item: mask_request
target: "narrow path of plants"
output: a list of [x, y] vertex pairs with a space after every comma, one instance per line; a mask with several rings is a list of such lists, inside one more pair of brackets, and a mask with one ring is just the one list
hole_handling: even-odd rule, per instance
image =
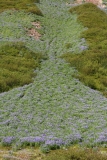
[[37, 50], [47, 55], [48, 59], [42, 61], [41, 68], [36, 70], [37, 75], [34, 80], [34, 82], [28, 85], [14, 89], [8, 92], [2, 93], [0, 95], [0, 140], [1, 144], [6, 145], [13, 145], [13, 148], [18, 147], [29, 145], [35, 145], [39, 144], [44, 152], [50, 149], [54, 149], [58, 148], [63, 145], [70, 145], [76, 143], [83, 145], [89, 145], [91, 146], [106, 142], [107, 132], [107, 118], [106, 114], [107, 108], [107, 99], [101, 95], [98, 91], [93, 90], [85, 86], [76, 79], [73, 78], [73, 75], [76, 70], [63, 60], [59, 56], [66, 52], [74, 51], [77, 52], [81, 52], [81, 46], [86, 47], [86, 43], [84, 39], [79, 39], [80, 33], [84, 30], [83, 26], [77, 23], [77, 16], [69, 13], [64, 1], [62, 0], [56, 1], [58, 0], [42, 0], [40, 4], [38, 5], [42, 12], [44, 16], [37, 19], [41, 22], [42, 28], [42, 37], [40, 41], [35, 41], [26, 37], [26, 45], [29, 49], [33, 50]]

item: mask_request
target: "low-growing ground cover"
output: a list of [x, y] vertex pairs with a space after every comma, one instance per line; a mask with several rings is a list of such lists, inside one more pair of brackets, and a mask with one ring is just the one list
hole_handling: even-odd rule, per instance
[[[34, 38], [29, 36], [28, 35], [28, 30], [31, 29], [36, 29], [38, 32], [42, 30], [43, 29], [38, 29], [33, 25], [31, 24], [34, 22], [36, 23], [38, 20], [38, 16], [36, 14], [28, 13], [25, 12], [21, 10], [21, 11], [12, 10], [8, 10], [6, 11], [1, 13], [0, 16], [0, 45], [5, 44], [8, 42], [26, 42], [34, 40]], [[36, 41], [32, 42], [35, 43], [35, 42]], [[36, 49], [36, 46], [35, 47]]]
[[71, 148], [60, 150], [52, 151], [43, 158], [46, 160], [57, 160], [55, 159], [62, 160], [106, 160], [107, 158], [107, 156], [100, 153], [102, 152], [98, 150], [96, 151], [92, 149], [88, 149], [87, 147], [87, 149], [76, 147], [69, 147]]
[[74, 147], [65, 148], [52, 151], [51, 151], [47, 154], [42, 153], [39, 149], [40, 148], [28, 147], [21, 150], [15, 151], [9, 149], [11, 148], [7, 147], [3, 148], [0, 147], [0, 160], [15, 160], [13, 159], [22, 160], [57, 160], [55, 159], [62, 160], [105, 160], [107, 159], [106, 150], [107, 149], [103, 150], [99, 149], [95, 150], [87, 148], [81, 148], [77, 146], [72, 146]]
[[72, 13], [75, 11], [78, 15], [78, 20], [83, 23], [84, 26], [88, 28], [83, 32], [81, 37], [84, 37], [87, 41], [88, 46], [88, 50], [85, 50], [84, 52], [84, 47], [82, 46], [83, 51], [81, 54], [71, 53], [67, 53], [63, 56], [69, 63], [70, 61], [71, 66], [75, 67], [78, 69], [79, 73], [76, 77], [90, 87], [94, 89], [96, 89], [102, 92], [106, 97], [107, 95], [107, 50], [107, 42], [106, 38], [107, 28], [107, 14], [93, 4], [89, 3], [90, 4], [86, 3], [88, 4], [84, 4], [77, 7], [71, 8], [70, 11]]
[[19, 42], [13, 43], [12, 42], [5, 45], [2, 45], [0, 48], [0, 84], [0, 92], [8, 91], [10, 89], [14, 87], [21, 86], [31, 83], [34, 80], [31, 78], [35, 76], [34, 69], [39, 66], [41, 58], [43, 57], [41, 53], [37, 53], [29, 50], [24, 44], [24, 43]]
[[32, 46], [31, 48], [27, 47], [26, 43], [34, 40], [36, 42], [34, 38], [34, 37], [29, 36], [28, 33], [29, 29], [33, 29], [37, 32], [41, 31], [32, 24], [37, 22], [38, 15], [30, 13], [23, 12], [25, 11], [7, 10], [9, 11], [2, 12], [0, 15], [0, 55], [1, 59], [0, 68], [0, 92], [7, 91], [17, 86], [22, 86], [22, 85], [31, 83], [34, 80], [32, 79], [35, 75], [34, 70], [38, 67], [39, 67], [41, 59], [44, 59], [43, 53], [41, 54], [39, 50], [40, 49], [36, 49], [36, 44], [34, 49]]
[[[24, 87], [15, 88], [8, 92], [0, 93], [0, 126], [1, 130], [0, 135], [0, 145], [8, 146], [12, 146], [13, 151], [14, 150], [28, 146], [39, 146], [43, 152], [49, 152], [50, 149], [56, 149], [76, 144], [83, 146], [97, 147], [95, 146], [106, 146], [106, 139], [107, 135], [106, 124], [107, 119], [106, 115], [107, 105], [107, 99], [103, 97], [101, 93], [83, 85], [79, 80], [73, 78], [73, 74], [78, 72], [76, 70], [63, 60], [64, 59], [59, 58], [63, 53], [72, 51], [81, 53], [83, 45], [86, 49], [87, 47], [86, 42], [84, 38], [80, 38], [80, 34], [85, 30], [81, 24], [77, 22], [77, 15], [71, 14], [68, 12], [68, 8], [63, 0], [54, 0], [50, 1], [44, 0], [37, 6], [42, 10], [44, 17], [40, 16], [39, 17], [21, 12], [14, 12], [14, 14], [10, 15], [10, 11], [7, 11], [1, 14], [0, 15], [0, 19], [4, 18], [2, 25], [10, 29], [7, 31], [8, 38], [5, 32], [0, 32], [2, 33], [0, 45], [2, 45], [8, 41], [13, 40], [18, 40], [22, 39], [25, 43], [28, 48], [32, 51], [39, 51], [46, 54], [49, 58], [47, 60], [43, 60], [40, 68], [35, 70], [36, 76], [33, 83], [23, 86]], [[32, 27], [31, 22], [35, 21], [36, 20], [40, 22], [42, 27], [41, 29], [42, 37], [37, 41], [27, 35], [23, 28], [28, 28]], [[6, 23], [10, 17], [10, 25], [15, 24], [16, 23], [15, 27], [13, 27], [16, 32], [12, 35], [15, 31], [9, 32], [12, 30], [7, 23]], [[5, 31], [3, 27], [0, 27], [1, 31]]]
[[9, 9], [18, 10], [22, 10], [33, 13], [38, 15], [42, 15], [42, 13], [35, 3], [39, 3], [39, 0], [26, 0], [22, 1], [24, 0], [20, 0], [14, 1], [16, 0], [9, 0], [3, 1], [5, 0], [0, 0], [0, 12], [4, 12], [2, 11]]

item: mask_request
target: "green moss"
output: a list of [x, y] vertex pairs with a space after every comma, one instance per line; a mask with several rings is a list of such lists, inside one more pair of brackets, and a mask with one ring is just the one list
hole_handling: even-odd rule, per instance
[[95, 151], [92, 149], [84, 149], [77, 147], [73, 147], [66, 149], [62, 149], [54, 151], [52, 151], [46, 155], [45, 160], [57, 160], [55, 159], [62, 160], [106, 160], [107, 158], [107, 156], [105, 155], [103, 155], [99, 152]]
[[10, 0], [5, 0], [7, 1], [1, 0], [0, 3], [0, 12], [3, 12], [4, 10], [11, 9], [19, 10], [23, 10], [27, 12], [29, 12], [39, 15], [42, 15], [40, 16], [44, 15], [42, 13], [35, 3], [39, 3], [39, 0], [23, 0], [25, 1], [21, 0], [16, 0], [18, 1]]
[[107, 85], [107, 42], [106, 38], [107, 32], [107, 17], [106, 13], [105, 13], [94, 5], [95, 4], [88, 3], [70, 9], [70, 12], [73, 13], [75, 13], [74, 12], [78, 14], [78, 21], [83, 23], [84, 26], [88, 28], [82, 33], [81, 37], [86, 39], [87, 43], [89, 47], [88, 50], [82, 52], [82, 54], [68, 53], [70, 54], [67, 53], [62, 56], [64, 58], [69, 62], [70, 62], [71, 66], [76, 67], [77, 70], [78, 68], [79, 74], [74, 76], [76, 76], [76, 78], [78, 78], [88, 86], [92, 88], [100, 91], [104, 93], [103, 94], [107, 96], [107, 91], [106, 93]]
[[39, 67], [41, 57], [42, 59], [43, 57], [41, 53], [35, 53], [29, 50], [24, 44], [24, 43], [19, 42], [21, 43], [10, 43], [0, 47], [0, 82], [0, 92], [8, 91], [8, 90], [17, 86], [21, 86], [25, 84], [28, 84], [32, 82], [32, 77], [34, 77], [35, 76], [34, 69], [36, 69], [36, 67]]

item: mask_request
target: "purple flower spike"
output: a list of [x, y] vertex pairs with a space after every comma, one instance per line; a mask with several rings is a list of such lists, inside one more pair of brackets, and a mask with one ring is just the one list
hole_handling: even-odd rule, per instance
[[6, 137], [3, 139], [3, 143], [6, 144], [11, 144], [15, 138], [16, 137]]
[[45, 144], [50, 146], [55, 145], [60, 146], [64, 144], [64, 143], [61, 139], [57, 140], [59, 139], [55, 140], [56, 139], [52, 140], [47, 140], [45, 143]]
[[20, 139], [23, 144], [23, 142], [34, 143], [43, 143], [44, 142], [44, 138], [42, 137], [36, 136], [38, 137], [33, 137], [29, 136], [31, 137], [25, 137]]
[[81, 51], [83, 51], [87, 49], [89, 47], [85, 46], [81, 45], [83, 46], [80, 46]]

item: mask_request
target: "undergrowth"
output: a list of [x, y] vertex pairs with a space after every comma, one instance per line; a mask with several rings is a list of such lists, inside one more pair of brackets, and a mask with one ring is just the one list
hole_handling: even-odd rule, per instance
[[28, 84], [33, 81], [32, 77], [35, 76], [34, 69], [37, 67], [39, 67], [40, 59], [42, 58], [42, 54], [40, 53], [36, 53], [29, 50], [24, 44], [25, 43], [19, 42], [15, 43], [13, 42], [9, 43], [0, 47], [0, 92], [8, 91], [9, 89], [17, 86], [21, 86], [25, 84]]
[[4, 150], [3, 151], [0, 156], [1, 160], [5, 160], [20, 159], [20, 158], [24, 160], [28, 159], [31, 160], [41, 159], [44, 160], [105, 160], [107, 159], [107, 155], [104, 153], [106, 152], [105, 150], [97, 149], [82, 148], [75, 146], [73, 147], [60, 149], [56, 150], [52, 150], [48, 153], [45, 154], [41, 152], [38, 148], [39, 147], [35, 148], [28, 147], [23, 150], [16, 151], [11, 150], [11, 148], [0, 148], [0, 149]]
[[107, 156], [106, 155], [102, 155], [100, 152], [96, 151], [95, 151], [92, 149], [87, 149], [77, 148], [79, 147], [75, 148], [76, 147], [72, 148], [66, 149], [55, 150], [57, 151], [52, 151], [46, 155], [45, 160], [106, 160], [107, 158]]
[[86, 3], [70, 9], [70, 12], [73, 13], [77, 13], [78, 15], [78, 21], [83, 23], [82, 24], [86, 27], [86, 30], [82, 33], [81, 37], [84, 37], [86, 40], [89, 47], [88, 50], [84, 50], [81, 54], [71, 53], [65, 53], [62, 57], [66, 59], [69, 63], [70, 61], [71, 66], [76, 67], [79, 72], [79, 74], [78, 75], [74, 75], [80, 80], [85, 83], [85, 84], [93, 89], [99, 90], [99, 91], [103, 92], [104, 95], [107, 96], [107, 37], [106, 39], [107, 31], [107, 17], [106, 13], [105, 13], [96, 6], [95, 5], [90, 3]]
[[42, 16], [43, 14], [42, 13], [35, 3], [39, 3], [41, 1], [37, 0], [23, 0], [25, 1], [21, 0], [16, 0], [18, 1], [13, 0], [9, 0], [3, 1], [5, 0], [0, 0], [0, 12], [2, 12], [8, 9], [19, 10], [23, 10], [27, 12], [30, 12], [35, 14], [40, 15]]

